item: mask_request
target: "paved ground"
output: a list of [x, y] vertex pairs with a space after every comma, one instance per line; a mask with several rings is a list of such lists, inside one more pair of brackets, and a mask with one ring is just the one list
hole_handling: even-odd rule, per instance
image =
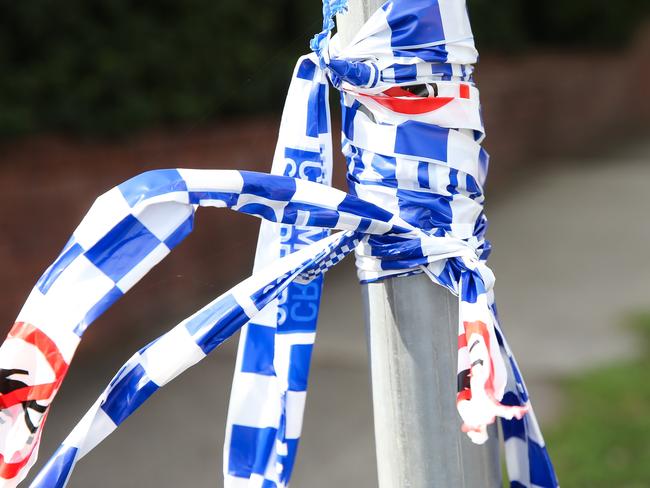
[[[599, 160], [553, 163], [551, 171], [541, 166], [516, 188], [496, 197], [488, 209], [492, 225], [489, 234], [496, 248], [490, 263], [496, 273], [500, 311], [506, 332], [528, 380], [534, 403], [543, 423], [551, 423], [562, 403], [553, 382], [564, 375], [577, 373], [585, 368], [636, 353], [634, 339], [618, 326], [627, 312], [649, 308], [650, 261], [648, 257], [650, 202], [647, 189], [650, 179], [650, 145]], [[235, 351], [231, 344], [159, 392], [146, 407], [78, 465], [69, 486], [75, 487], [221, 487], [220, 475], [223, 428]], [[315, 355], [302, 444], [292, 487], [297, 488], [354, 487], [369, 488], [376, 487], [371, 405], [359, 288], [350, 261], [328, 274], [324, 309]], [[95, 398], [112, 373], [130, 356], [133, 346], [125, 345], [125, 350], [88, 353], [82, 349], [54, 407], [43, 444], [41, 463]], [[90, 361], [102, 363], [89, 369]]]

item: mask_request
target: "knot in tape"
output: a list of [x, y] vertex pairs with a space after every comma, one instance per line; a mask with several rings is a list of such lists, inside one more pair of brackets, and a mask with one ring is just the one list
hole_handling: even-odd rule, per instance
[[486, 291], [493, 289], [495, 279], [493, 273], [486, 263], [484, 258], [490, 242], [476, 238], [462, 239], [446, 236], [438, 236], [422, 231], [418, 237], [410, 237], [378, 235], [367, 236], [358, 243], [355, 249], [356, 265], [360, 281], [365, 282], [377, 281], [387, 276], [399, 276], [425, 272], [437, 281], [441, 281], [440, 276], [445, 274], [449, 276], [448, 287], [454, 291], [462, 275], [467, 273], [480, 277]]
[[344, 81], [353, 86], [361, 88], [373, 88], [378, 82], [380, 73], [379, 68], [373, 63], [369, 61], [354, 61], [342, 58], [332, 58], [326, 64], [327, 72], [333, 85], [338, 89]]

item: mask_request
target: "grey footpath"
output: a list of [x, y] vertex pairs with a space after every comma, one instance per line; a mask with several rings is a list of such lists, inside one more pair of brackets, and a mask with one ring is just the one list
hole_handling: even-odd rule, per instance
[[[650, 144], [623, 153], [584, 161], [555, 162], [547, 168], [543, 164], [501, 195], [489, 195], [490, 238], [495, 246], [490, 264], [497, 277], [497, 297], [503, 327], [527, 379], [535, 407], [544, 428], [562, 411], [563, 400], [555, 384], [560, 378], [638, 353], [634, 339], [620, 324], [627, 313], [650, 309], [650, 261], [648, 257], [650, 240]], [[70, 487], [221, 487], [221, 459], [224, 425], [235, 354], [234, 340], [163, 389], [99, 447], [79, 463], [71, 479]], [[377, 487], [370, 391], [360, 289], [356, 281], [352, 257], [328, 274], [307, 403], [303, 437], [292, 484], [294, 488], [354, 487], [367, 488]], [[131, 353], [130, 347], [117, 355], [79, 354], [50, 415], [41, 451], [40, 466], [96, 397], [110, 377]]]

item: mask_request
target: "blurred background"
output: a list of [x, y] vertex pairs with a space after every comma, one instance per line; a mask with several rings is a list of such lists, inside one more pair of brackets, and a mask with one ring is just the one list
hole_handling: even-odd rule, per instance
[[[488, 136], [485, 145], [491, 155], [487, 211], [491, 222], [492, 258], [503, 325], [523, 369], [563, 486], [614, 487], [650, 487], [650, 385], [645, 374], [650, 364], [649, 220], [650, 148], [650, 1], [558, 0], [543, 2], [468, 0], [480, 59], [477, 74]], [[319, 0], [66, 1], [0, 2], [0, 315], [7, 331], [34, 283], [58, 253], [97, 195], [143, 170], [166, 167], [229, 168], [269, 171], [280, 115], [293, 64], [321, 23]], [[254, 218], [224, 211], [202, 210], [194, 234], [89, 329], [49, 417], [38, 466], [43, 464], [130, 354], [250, 274], [258, 224]], [[236, 347], [235, 339], [161, 391], [75, 469], [70, 487], [220, 486], [223, 433]], [[292, 487], [376, 487], [370, 392], [360, 291], [351, 258], [328, 274], [312, 372], [303, 438]], [[336, 185], [343, 187], [345, 166], [339, 157], [335, 174]]]

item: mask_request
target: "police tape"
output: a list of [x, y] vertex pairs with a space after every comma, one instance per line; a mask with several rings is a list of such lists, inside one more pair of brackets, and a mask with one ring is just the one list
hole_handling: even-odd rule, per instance
[[[485, 263], [491, 247], [484, 237], [487, 224], [483, 209], [488, 157], [480, 144], [484, 136], [478, 94], [471, 75], [477, 57], [465, 4], [458, 0], [390, 0], [367, 21], [350, 46], [341, 47], [337, 36], [331, 38], [332, 16], [345, 7], [345, 1], [324, 1], [324, 28], [311, 44], [315, 52], [298, 60], [287, 97], [271, 174], [240, 171], [173, 169], [151, 171], [120, 184], [97, 199], [59, 256], [39, 280], [0, 351], [0, 472], [1, 486], [16, 486], [34, 463], [47, 413], [85, 329], [191, 232], [198, 207], [228, 208], [262, 218], [254, 274], [142, 349], [125, 364], [32, 483], [34, 487], [65, 487], [76, 462], [102, 441], [158, 389], [209, 354], [236, 331], [242, 330], [228, 417], [224, 453], [224, 486], [288, 486], [296, 457], [324, 273], [355, 250], [362, 283], [423, 272], [459, 297], [458, 406], [464, 430], [475, 443], [486, 442], [488, 425], [501, 416], [509, 476], [516, 486], [557, 487], [557, 482], [519, 370], [498, 323], [493, 294], [494, 277]], [[333, 150], [328, 99], [330, 83], [342, 92], [342, 150], [347, 160], [350, 194], [331, 188]]]

